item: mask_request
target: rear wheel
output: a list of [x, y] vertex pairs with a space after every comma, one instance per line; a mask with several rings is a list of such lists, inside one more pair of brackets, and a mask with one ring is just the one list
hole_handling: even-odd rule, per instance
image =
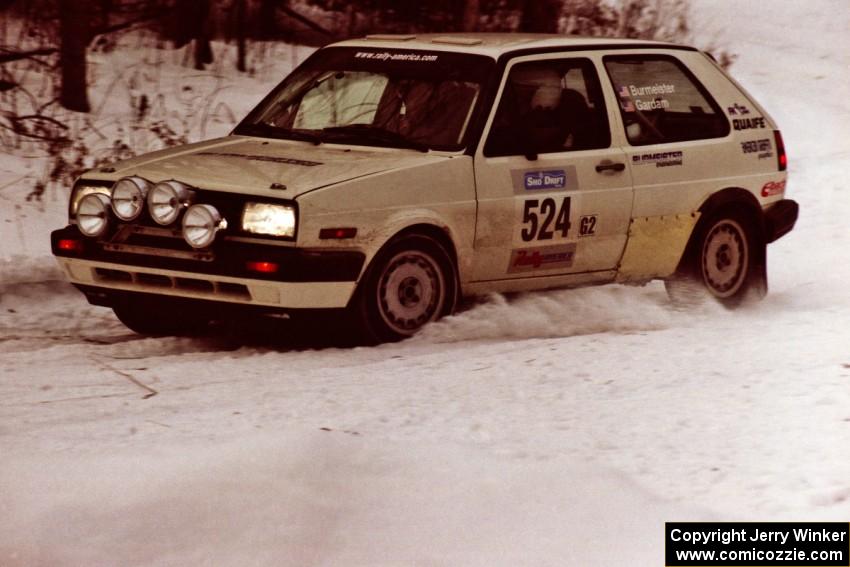
[[454, 264], [449, 254], [438, 241], [423, 235], [409, 235], [391, 244], [377, 256], [364, 279], [358, 292], [357, 315], [369, 342], [395, 341], [410, 337], [426, 325], [453, 311], [456, 305], [457, 287]]
[[766, 273], [764, 269], [764, 242], [747, 218], [737, 213], [730, 212], [718, 214], [701, 223], [688, 254], [676, 275], [665, 283], [668, 294], [675, 304], [683, 305], [699, 303], [707, 296], [712, 297], [728, 307], [736, 307], [748, 296], [763, 296], [766, 289]]

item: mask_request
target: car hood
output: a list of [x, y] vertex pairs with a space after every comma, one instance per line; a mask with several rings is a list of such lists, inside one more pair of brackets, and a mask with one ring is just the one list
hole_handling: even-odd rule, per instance
[[304, 142], [235, 136], [166, 149], [115, 163], [87, 174], [85, 178], [115, 180], [123, 176], [138, 175], [153, 182], [174, 179], [199, 188], [281, 198], [293, 198], [310, 191], [376, 173], [450, 159], [446, 156], [401, 149], [330, 145], [317, 146]]

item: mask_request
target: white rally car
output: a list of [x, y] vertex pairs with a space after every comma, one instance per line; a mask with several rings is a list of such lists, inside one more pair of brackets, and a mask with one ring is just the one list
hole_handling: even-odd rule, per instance
[[318, 50], [281, 83], [226, 137], [147, 154], [84, 173], [72, 187], [68, 227], [52, 232], [52, 249], [68, 278], [93, 304], [109, 306], [128, 327], [143, 333], [170, 333], [233, 311], [287, 314], [332, 310], [356, 320], [367, 341], [396, 340], [453, 311], [463, 296], [665, 278], [671, 291], [695, 281], [728, 306], [766, 290], [766, 245], [791, 230], [799, 214], [796, 202], [785, 199], [786, 157], [780, 132], [765, 110], [706, 54], [686, 46], [657, 42], [514, 34], [461, 34], [457, 35], [379, 35], [337, 43]]

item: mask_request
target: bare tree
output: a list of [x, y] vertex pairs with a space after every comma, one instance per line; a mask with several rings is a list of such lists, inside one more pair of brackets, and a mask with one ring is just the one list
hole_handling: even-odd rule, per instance
[[73, 0], [59, 0], [60, 36], [60, 63], [62, 80], [61, 85], [60, 102], [66, 109], [82, 112], [90, 112], [90, 107], [87, 94], [87, 82], [86, 49], [90, 38], [88, 5], [87, 1]]
[[549, 33], [558, 33], [558, 23], [562, 2], [559, 0], [522, 0], [522, 15], [520, 25], [520, 30], [526, 32]]
[[479, 0], [465, 0], [464, 4], [463, 21], [463, 30], [468, 32], [477, 31], [480, 12], [480, 4]]
[[246, 9], [245, 0], [234, 0], [234, 17], [235, 33], [237, 44], [237, 70], [244, 73], [247, 69], [246, 62]]

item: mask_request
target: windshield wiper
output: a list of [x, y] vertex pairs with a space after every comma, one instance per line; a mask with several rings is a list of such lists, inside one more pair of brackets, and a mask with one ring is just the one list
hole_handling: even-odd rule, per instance
[[243, 135], [251, 135], [263, 137], [268, 137], [280, 139], [289, 139], [301, 141], [306, 141], [318, 145], [322, 143], [322, 139], [318, 134], [314, 134], [304, 130], [277, 127], [262, 123], [249, 124], [237, 129], [236, 133]]
[[384, 143], [397, 147], [412, 149], [423, 152], [428, 152], [430, 148], [426, 144], [410, 139], [399, 133], [376, 126], [365, 124], [351, 124], [343, 126], [327, 127], [322, 129], [322, 132], [333, 135], [338, 134], [348, 136], [358, 139], [371, 142]]

